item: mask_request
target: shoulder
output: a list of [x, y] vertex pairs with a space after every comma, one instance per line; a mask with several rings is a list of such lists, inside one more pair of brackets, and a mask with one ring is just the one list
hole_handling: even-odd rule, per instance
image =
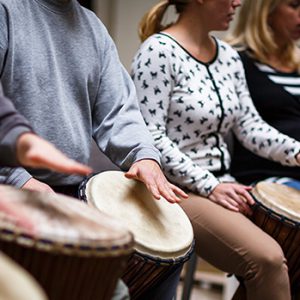
[[173, 51], [176, 49], [176, 45], [174, 41], [169, 37], [164, 34], [154, 34], [144, 41], [141, 45], [138, 50], [138, 53], [144, 54], [147, 53], [152, 54], [150, 55], [160, 54]]
[[106, 31], [106, 27], [105, 26], [102, 22], [100, 18], [92, 11], [91, 10], [84, 7], [76, 1], [76, 7], [77, 11], [79, 14], [81, 19], [84, 20], [86, 27], [88, 23], [89, 24], [92, 26], [91, 31], [96, 25], [96, 28]]
[[157, 68], [163, 66], [164, 70], [170, 69], [172, 64], [177, 64], [176, 54], [174, 55], [178, 50], [177, 48], [179, 47], [174, 40], [168, 36], [164, 34], [159, 33], [151, 36], [143, 42], [140, 46], [133, 59], [132, 65], [133, 67], [141, 65], [143, 63], [149, 67], [153, 68]]

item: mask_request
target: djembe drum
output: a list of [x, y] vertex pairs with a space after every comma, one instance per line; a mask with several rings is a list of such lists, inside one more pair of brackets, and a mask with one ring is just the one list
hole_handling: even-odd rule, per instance
[[100, 212], [75, 199], [61, 195], [20, 190], [5, 186], [0, 186], [0, 201], [8, 201], [15, 204], [20, 212], [33, 223], [33, 232], [29, 232], [14, 222], [13, 216], [0, 211], [0, 249], [25, 268], [42, 286], [50, 300], [79, 300], [111, 299], [117, 281], [124, 269], [128, 258], [132, 251], [132, 235], [116, 221]]
[[252, 190], [251, 192], [256, 202], [253, 212], [252, 219], [254, 223], [271, 236], [280, 244], [287, 259], [289, 274], [292, 290], [293, 292], [300, 288], [300, 191], [287, 186], [275, 183], [263, 182], [259, 182]]
[[129, 288], [131, 299], [145, 299], [147, 292], [174, 272], [181, 265], [190, 258], [193, 248], [193, 230], [189, 220], [179, 205], [169, 203], [165, 199], [155, 200], [146, 188], [144, 184], [138, 181], [126, 178], [123, 172], [117, 171], [109, 171], [92, 176], [80, 186], [80, 192], [81, 198], [85, 199], [90, 205], [114, 217], [125, 224], [134, 235], [135, 244], [134, 248], [135, 252], [130, 258], [126, 269], [122, 277]]
[[2, 253], [0, 253], [0, 300], [46, 300], [46, 296], [41, 288], [28, 272], [27, 272], [21, 267], [8, 257]]

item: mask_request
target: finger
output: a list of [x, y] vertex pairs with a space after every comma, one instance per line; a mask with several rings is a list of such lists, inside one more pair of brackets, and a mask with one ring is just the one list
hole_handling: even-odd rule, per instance
[[242, 200], [240, 204], [239, 202], [239, 207], [240, 213], [241, 211], [244, 215], [249, 216], [252, 214], [251, 208], [243, 201]]
[[250, 191], [254, 188], [251, 186], [244, 186], [245, 190]]
[[238, 207], [235, 206], [229, 203], [228, 201], [224, 200], [220, 200], [219, 202], [223, 207], [233, 211], [235, 212], [239, 212], [239, 211]]
[[243, 200], [243, 196], [238, 193], [238, 191], [234, 191], [229, 193], [231, 198], [235, 201], [235, 203], [241, 212], [246, 215], [250, 215], [251, 214], [251, 210], [247, 203]]
[[0, 203], [0, 210], [4, 211], [5, 213], [9, 215], [10, 218], [14, 221], [16, 225], [21, 227], [27, 231], [28, 233], [33, 234], [34, 232], [34, 226], [30, 219], [29, 219], [25, 216], [23, 216], [21, 212], [18, 211], [18, 208], [15, 208], [13, 204], [7, 205], [3, 203]]
[[164, 181], [163, 185], [160, 180], [157, 185], [158, 187], [158, 189], [162, 197], [164, 197], [168, 202], [173, 203], [177, 203], [181, 202], [181, 199], [177, 196], [176, 195], [172, 189], [169, 183], [165, 180]]
[[160, 193], [158, 188], [156, 184], [146, 184], [146, 186], [151, 193], [155, 199], [160, 200], [161, 196], [161, 193]]
[[231, 198], [232, 197], [227, 197], [223, 200], [228, 201], [226, 202], [233, 206], [239, 209], [239, 204], [236, 200]]
[[161, 191], [161, 195], [169, 202], [172, 203], [179, 203], [181, 202], [181, 198], [176, 195], [172, 190], [168, 191]]
[[76, 162], [71, 160], [71, 161], [63, 163], [64, 164], [58, 164], [55, 162], [44, 162], [45, 166], [49, 165], [49, 168], [55, 171], [63, 173], [72, 174], [87, 175], [91, 173], [93, 169], [87, 166]]
[[185, 198], [186, 199], [189, 197], [188, 194], [186, 194], [183, 190], [176, 186], [172, 184], [170, 184], [170, 186], [174, 193], [180, 196], [181, 197]]
[[254, 205], [255, 203], [254, 199], [253, 198], [249, 192], [242, 189], [239, 192], [240, 196], [241, 194], [245, 202], [249, 204], [250, 205]]
[[93, 171], [94, 170], [90, 167], [76, 162], [67, 170], [66, 168], [65, 171], [66, 172], [70, 174], [88, 175], [92, 173]]
[[129, 171], [124, 174], [126, 178], [131, 179], [138, 179], [136, 173], [132, 172], [133, 171]]
[[37, 156], [33, 156], [35, 157], [30, 157], [33, 165], [34, 163], [36, 167], [48, 168], [54, 171], [69, 174], [89, 175], [93, 170], [91, 168], [87, 166], [74, 161], [70, 159], [64, 159], [59, 161], [57, 160], [48, 159], [43, 157]]
[[252, 211], [249, 206], [247, 202], [240, 193], [240, 192], [247, 193], [249, 193], [242, 189], [236, 189], [233, 191], [229, 192], [230, 197], [236, 202], [237, 206], [239, 209], [239, 211], [245, 215], [251, 215], [252, 213]]

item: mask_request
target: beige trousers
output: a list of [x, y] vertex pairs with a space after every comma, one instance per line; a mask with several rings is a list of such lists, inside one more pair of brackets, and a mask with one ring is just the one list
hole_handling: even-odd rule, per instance
[[265, 233], [241, 213], [233, 212], [207, 199], [190, 193], [188, 200], [185, 200], [180, 204], [190, 219], [193, 226], [196, 243], [196, 254], [201, 257], [213, 265], [222, 270], [242, 278], [243, 283], [238, 290], [234, 299], [261, 300], [287, 300], [291, 299], [289, 281], [286, 260], [279, 244], [271, 237]]

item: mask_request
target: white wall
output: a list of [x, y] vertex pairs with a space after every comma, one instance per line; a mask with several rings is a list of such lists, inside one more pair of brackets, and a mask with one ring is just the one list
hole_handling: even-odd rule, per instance
[[[138, 36], [138, 26], [142, 16], [153, 6], [160, 0], [94, 0], [94, 7], [98, 16], [99, 16], [107, 27], [115, 42], [118, 49], [121, 60], [127, 69], [129, 71], [132, 59], [139, 46], [140, 42]], [[166, 18], [167, 22], [174, 20], [175, 15], [171, 6]], [[215, 34], [219, 37], [224, 36], [224, 33], [219, 32]]]
[[129, 69], [130, 67], [131, 61], [140, 43], [138, 36], [138, 25], [142, 17], [148, 9], [158, 2], [157, 0], [116, 0], [114, 15], [114, 23], [112, 29], [112, 33], [119, 51], [120, 57], [126, 68]]
[[[143, 15], [154, 5], [159, 2], [157, 0], [94, 0], [94, 7], [98, 16], [99, 16], [107, 27], [115, 42], [118, 49], [121, 60], [127, 69], [129, 70], [132, 59], [139, 46], [140, 42], [138, 35], [138, 25]], [[173, 17], [172, 11], [170, 10], [168, 19]]]
[[94, 0], [92, 3], [93, 9], [100, 18], [105, 25], [109, 30], [110, 27], [112, 22], [112, 18], [113, 4], [114, 0]]

